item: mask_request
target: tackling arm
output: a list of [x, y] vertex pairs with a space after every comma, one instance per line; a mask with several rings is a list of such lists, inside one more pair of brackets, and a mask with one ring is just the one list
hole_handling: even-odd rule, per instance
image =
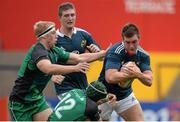
[[67, 74], [73, 72], [81, 72], [85, 73], [85, 71], [89, 69], [89, 64], [87, 63], [80, 63], [76, 65], [72, 66], [66, 66], [54, 64], [51, 63], [50, 60], [46, 59], [42, 59], [44, 60], [41, 60], [36, 64], [38, 68], [38, 69], [47, 74], [50, 74], [54, 75], [59, 74]]
[[81, 54], [77, 55], [79, 54], [70, 53], [70, 56], [68, 61], [66, 62], [69, 64], [76, 64], [80, 62], [92, 62], [99, 59], [104, 57], [107, 51], [108, 50], [102, 50], [96, 53], [85, 53]]

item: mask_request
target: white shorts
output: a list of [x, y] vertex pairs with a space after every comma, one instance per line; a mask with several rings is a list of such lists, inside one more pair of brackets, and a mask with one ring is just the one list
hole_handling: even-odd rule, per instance
[[103, 121], [104, 120], [110, 120], [112, 112], [114, 111], [112, 110], [115, 110], [117, 114], [121, 113], [125, 111], [133, 106], [137, 104], [139, 104], [139, 102], [134, 95], [134, 93], [131, 93], [129, 96], [123, 99], [116, 102], [116, 105], [113, 106], [107, 103], [104, 103], [98, 106], [101, 111], [100, 115]]

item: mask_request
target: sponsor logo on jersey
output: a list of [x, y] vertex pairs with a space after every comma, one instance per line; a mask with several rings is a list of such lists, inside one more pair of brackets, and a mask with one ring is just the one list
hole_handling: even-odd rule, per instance
[[61, 46], [60, 48], [64, 50], [65, 52], [66, 49], [65, 48]]
[[87, 42], [86, 40], [82, 40], [81, 43], [81, 47], [85, 47]]
[[77, 50], [75, 50], [73, 51], [71, 52], [77, 54], [81, 53]]

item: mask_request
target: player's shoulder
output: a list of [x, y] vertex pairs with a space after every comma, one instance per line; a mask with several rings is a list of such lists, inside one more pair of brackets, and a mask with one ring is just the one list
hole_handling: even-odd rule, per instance
[[[62, 56], [66, 55], [67, 54], [68, 54], [70, 53], [66, 51], [61, 47], [55, 46], [52, 50], [54, 51], [52, 52], [56, 55], [60, 55], [59, 54]], [[63, 54], [64, 55], [62, 55], [62, 54]]]
[[137, 51], [138, 54], [140, 54], [140, 56], [145, 57], [149, 57], [149, 53], [140, 46], [138, 46]]
[[56, 46], [52, 48], [52, 50], [57, 51], [63, 51], [63, 48], [61, 48], [57, 46]]
[[46, 48], [40, 43], [36, 43], [36, 44], [32, 46], [30, 50], [33, 52], [47, 52]]
[[84, 29], [78, 27], [74, 27], [74, 32], [76, 33], [77, 32], [88, 33], [89, 35], [89, 32]]
[[79, 33], [87, 35], [91, 35], [89, 32], [81, 28], [75, 27], [74, 28], [74, 33], [77, 34]]
[[61, 30], [57, 29], [56, 32], [57, 36], [60, 37], [64, 37], [64, 34], [59, 31]]
[[34, 46], [30, 47], [32, 48], [30, 49], [28, 54], [30, 55], [32, 59], [38, 58], [42, 56], [48, 56], [48, 51], [44, 46], [43, 44], [42, 46], [42, 44], [38, 42], [38, 44], [37, 42]]
[[141, 59], [149, 59], [150, 57], [149, 53], [143, 49], [143, 48], [139, 46], [137, 49], [137, 56]]
[[110, 48], [109, 52], [110, 51], [111, 53], [120, 54], [121, 54], [125, 48], [124, 47], [124, 43], [123, 42], [119, 42], [115, 44]]

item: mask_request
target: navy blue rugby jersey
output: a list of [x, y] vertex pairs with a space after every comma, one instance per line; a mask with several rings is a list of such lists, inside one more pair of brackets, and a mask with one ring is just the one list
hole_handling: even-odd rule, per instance
[[[80, 54], [85, 53], [86, 49], [88, 48], [85, 48], [91, 44], [94, 44], [98, 46], [99, 48], [99, 46], [96, 42], [91, 36], [88, 32], [82, 29], [78, 28], [75, 27], [73, 33], [72, 37], [70, 38], [62, 33], [58, 30], [57, 31], [58, 38], [56, 46], [60, 47], [66, 51], [68, 52], [72, 52], [78, 54]], [[59, 94], [61, 94], [71, 90], [75, 88], [82, 89], [86, 89], [86, 88], [88, 85], [86, 74], [79, 72], [74, 72], [76, 73], [71, 73], [64, 75], [65, 77], [61, 85], [57, 84], [55, 84], [56, 93]], [[62, 64], [61, 62], [58, 64]], [[64, 64], [62, 65], [66, 65], [68, 64]]]
[[131, 84], [133, 83], [130, 83], [127, 87], [123, 88], [121, 87], [117, 84], [109, 84], [105, 79], [105, 71], [109, 69], [117, 69], [119, 72], [122, 66], [122, 65], [130, 61], [135, 62], [138, 67], [139, 67], [142, 72], [147, 70], [151, 70], [150, 63], [150, 59], [149, 54], [145, 51], [139, 46], [136, 52], [136, 55], [130, 56], [126, 53], [123, 42], [119, 42], [112, 46], [108, 51], [105, 57], [105, 58], [102, 70], [99, 77], [99, 80], [103, 82], [107, 88], [108, 92], [111, 93], [115, 94], [117, 96], [117, 100], [120, 100], [125, 98], [132, 93], [132, 89]]

